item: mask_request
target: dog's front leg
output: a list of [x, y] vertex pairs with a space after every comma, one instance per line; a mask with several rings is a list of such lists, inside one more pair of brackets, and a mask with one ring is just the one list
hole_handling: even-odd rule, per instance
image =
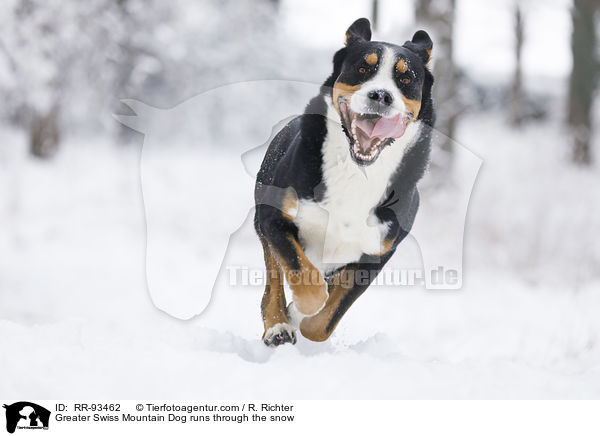
[[280, 266], [274, 258], [267, 241], [261, 236], [261, 242], [263, 246], [265, 263], [267, 272], [265, 290], [261, 304], [261, 309], [264, 326], [263, 340], [266, 345], [271, 346], [277, 346], [288, 342], [294, 344], [296, 340], [295, 326], [290, 325], [286, 310], [286, 300], [283, 287], [283, 274]]
[[342, 317], [359, 296], [366, 290], [392, 255], [394, 250], [390, 250], [381, 256], [380, 260], [376, 262], [362, 262], [346, 265], [342, 270], [329, 280], [329, 297], [323, 309], [313, 316], [303, 318], [300, 324], [300, 330], [303, 336], [313, 341], [325, 341], [332, 334]]

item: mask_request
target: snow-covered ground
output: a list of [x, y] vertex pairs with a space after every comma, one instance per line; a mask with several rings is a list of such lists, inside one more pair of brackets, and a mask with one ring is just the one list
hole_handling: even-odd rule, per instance
[[[155, 308], [147, 290], [145, 271], [146, 228], [140, 181], [140, 147], [115, 147], [108, 140], [70, 137], [54, 161], [41, 163], [26, 156], [24, 136], [2, 129], [0, 156], [0, 298], [0, 390], [4, 397], [35, 398], [405, 398], [596, 398], [600, 397], [600, 246], [594, 242], [600, 230], [600, 204], [596, 188], [600, 181], [598, 171], [571, 169], [566, 162], [566, 137], [557, 119], [516, 131], [505, 126], [501, 113], [465, 117], [457, 138], [482, 158], [484, 162], [473, 194], [466, 228], [464, 286], [459, 291], [431, 291], [416, 287], [374, 286], [355, 303], [328, 343], [311, 343], [301, 337], [297, 345], [268, 349], [259, 341], [262, 330], [259, 308], [262, 286], [228, 285], [226, 271], [219, 278], [208, 310], [188, 322], [174, 318]], [[227, 255], [231, 264], [261, 267], [262, 252], [248, 222], [233, 238]], [[200, 170], [227, 177], [239, 163], [239, 153], [212, 150]], [[389, 265], [398, 268], [414, 247], [409, 240]], [[192, 161], [207, 150], [200, 146], [170, 160]], [[426, 202], [440, 195], [431, 187], [421, 195]], [[178, 276], [173, 277], [172, 287], [178, 288]], [[438, 227], [445, 224], [433, 220], [428, 224]], [[223, 223], [214, 215], [215, 229]]]

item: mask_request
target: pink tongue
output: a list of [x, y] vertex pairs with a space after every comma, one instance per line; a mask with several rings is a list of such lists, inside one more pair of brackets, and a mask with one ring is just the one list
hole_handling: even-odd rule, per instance
[[356, 119], [357, 126], [371, 139], [374, 138], [399, 138], [404, 134], [406, 127], [405, 118], [399, 114], [395, 117], [391, 118], [381, 118], [375, 123], [368, 119]]

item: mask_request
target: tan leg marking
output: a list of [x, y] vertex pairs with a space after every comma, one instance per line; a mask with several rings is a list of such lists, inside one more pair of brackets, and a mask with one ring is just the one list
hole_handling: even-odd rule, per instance
[[296, 217], [298, 209], [298, 199], [296, 194], [292, 189], [288, 189], [285, 193], [282, 202], [281, 210], [284, 217], [291, 221]]
[[388, 238], [384, 239], [381, 245], [382, 249], [382, 251], [377, 255], [381, 256], [385, 254], [390, 251], [393, 246], [395, 239], [386, 239]]
[[330, 280], [329, 289], [329, 296], [323, 309], [313, 316], [304, 318], [300, 324], [300, 330], [303, 336], [313, 341], [321, 342], [327, 340], [337, 326], [337, 322], [328, 329], [331, 322], [343, 299], [354, 288], [354, 271], [343, 269], [340, 273]]
[[261, 238], [264, 252], [264, 256], [267, 274], [265, 290], [261, 304], [261, 308], [265, 332], [277, 324], [289, 322], [286, 313], [286, 301], [283, 286], [283, 275], [280, 267], [273, 256], [270, 248], [267, 242]]
[[283, 257], [275, 254], [277, 260], [282, 267], [287, 281], [293, 294], [293, 300], [298, 310], [305, 315], [311, 315], [317, 312], [323, 305], [327, 299], [327, 286], [320, 271], [309, 261], [305, 254], [303, 249], [295, 238], [290, 237], [290, 241], [294, 248], [296, 253], [296, 257], [300, 265], [300, 270], [293, 269], [288, 265]]

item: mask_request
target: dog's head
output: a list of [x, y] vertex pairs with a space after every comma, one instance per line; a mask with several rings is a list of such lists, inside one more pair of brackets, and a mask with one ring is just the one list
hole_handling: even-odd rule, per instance
[[345, 47], [338, 51], [334, 58], [334, 72], [326, 84], [330, 89], [333, 104], [339, 115], [350, 146], [350, 153], [355, 162], [361, 165], [369, 165], [375, 161], [383, 148], [391, 144], [395, 139], [403, 136], [409, 124], [419, 118], [426, 74], [430, 74], [426, 67], [431, 57], [432, 41], [427, 33], [421, 30], [416, 32], [411, 40], [400, 46], [383, 42], [371, 41], [370, 23], [366, 18], [360, 18], [347, 29]]

